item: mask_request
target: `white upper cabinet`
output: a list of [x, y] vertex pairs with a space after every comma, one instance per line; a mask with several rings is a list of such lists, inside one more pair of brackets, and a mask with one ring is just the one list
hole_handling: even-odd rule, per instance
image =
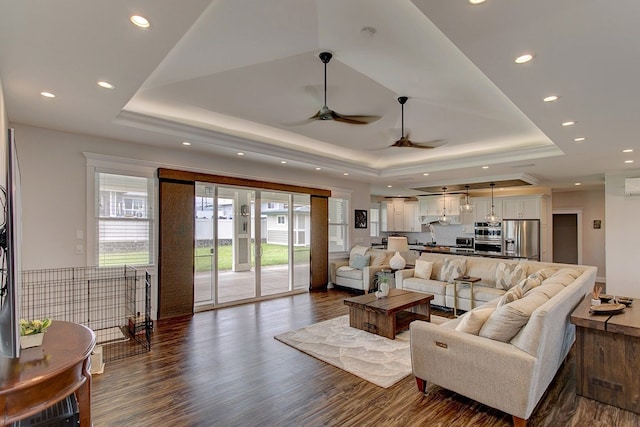
[[510, 197], [508, 198], [504, 198], [502, 202], [503, 212], [503, 219], [541, 219], [541, 197]]
[[412, 201], [410, 202], [405, 202], [404, 207], [404, 231], [411, 232], [421, 232], [421, 224], [418, 219], [419, 207], [419, 203]]
[[[491, 197], [487, 198], [473, 198], [471, 202], [473, 203], [474, 209], [475, 222], [486, 222], [486, 216], [490, 213], [491, 209]], [[494, 198], [494, 214], [500, 217], [503, 217], [502, 210], [502, 203], [500, 199]]]

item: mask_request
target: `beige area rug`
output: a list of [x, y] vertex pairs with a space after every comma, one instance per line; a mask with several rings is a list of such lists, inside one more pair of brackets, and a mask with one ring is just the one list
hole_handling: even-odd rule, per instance
[[[349, 326], [349, 316], [345, 315], [275, 336], [274, 338], [318, 359], [351, 373], [365, 380], [384, 388], [388, 388], [407, 376], [412, 372], [409, 345], [409, 330], [405, 331], [397, 335], [395, 341], [390, 339], [363, 331]], [[432, 322], [439, 324], [449, 319], [431, 315]]]

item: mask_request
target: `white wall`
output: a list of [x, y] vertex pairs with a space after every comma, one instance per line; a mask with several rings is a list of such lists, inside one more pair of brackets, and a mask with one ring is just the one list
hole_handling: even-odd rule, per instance
[[606, 242], [607, 288], [607, 293], [617, 295], [628, 296], [636, 298], [640, 297], [640, 277], [638, 267], [640, 259], [640, 251], [637, 246], [640, 241], [640, 196], [627, 197], [624, 193], [624, 179], [630, 177], [640, 177], [640, 169], [620, 173], [612, 173], [606, 174], [605, 181]]
[[[552, 205], [553, 209], [559, 209], [578, 208], [582, 210], [582, 264], [594, 266], [598, 268], [597, 276], [599, 281], [606, 281], [605, 237], [609, 230], [610, 222], [605, 221], [605, 190], [603, 186], [602, 188], [583, 191], [553, 192]], [[593, 229], [593, 220], [602, 220], [602, 227], [599, 229]]]
[[[149, 162], [158, 166], [189, 170], [197, 170], [214, 174], [244, 177], [254, 179], [339, 190], [351, 195], [351, 209], [368, 209], [370, 202], [370, 185], [311, 170], [307, 171], [280, 166], [258, 164], [249, 160], [224, 157], [197, 152], [188, 148], [166, 149], [90, 136], [73, 134], [14, 124], [22, 181], [23, 213], [23, 270], [34, 269], [81, 266], [87, 265], [86, 254], [76, 255], [76, 245], [86, 242], [87, 231], [87, 178], [86, 159], [82, 153], [88, 152]], [[356, 230], [352, 227], [350, 234], [351, 246], [359, 238], [364, 245], [369, 243], [369, 230]], [[81, 240], [76, 239], [78, 230], [84, 231], [85, 239]]]

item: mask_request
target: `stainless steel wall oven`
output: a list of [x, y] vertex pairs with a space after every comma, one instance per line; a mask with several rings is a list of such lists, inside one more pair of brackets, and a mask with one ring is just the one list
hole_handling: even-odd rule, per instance
[[500, 223], [494, 225], [484, 222], [475, 222], [474, 233], [474, 249], [481, 252], [502, 253], [502, 224]]

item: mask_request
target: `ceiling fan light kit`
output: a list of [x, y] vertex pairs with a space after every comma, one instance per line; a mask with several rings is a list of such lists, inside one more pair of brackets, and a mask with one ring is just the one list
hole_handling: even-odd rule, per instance
[[349, 124], [356, 124], [360, 125], [372, 123], [380, 119], [380, 116], [354, 115], [346, 115], [340, 114], [328, 108], [327, 103], [327, 65], [333, 57], [333, 54], [325, 51], [319, 54], [320, 59], [324, 65], [324, 103], [320, 110], [315, 115], [310, 118], [310, 120], [331, 120]]

